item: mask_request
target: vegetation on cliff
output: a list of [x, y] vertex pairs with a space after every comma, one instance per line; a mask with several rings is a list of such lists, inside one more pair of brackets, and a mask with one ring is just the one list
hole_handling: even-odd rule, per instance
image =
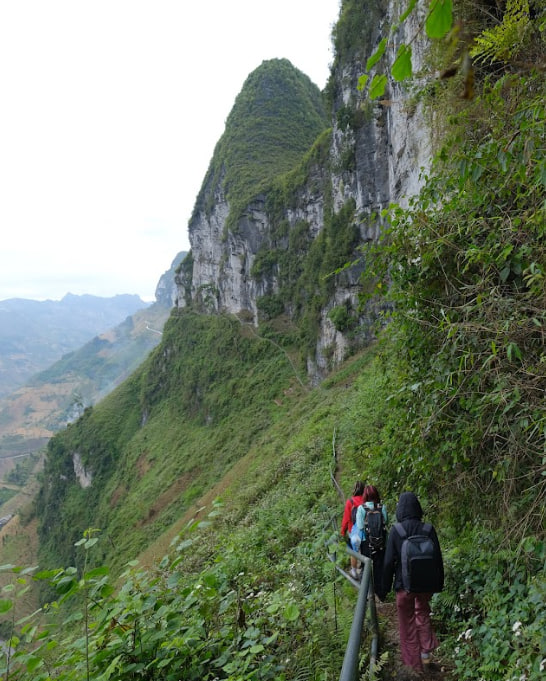
[[195, 205], [193, 217], [201, 210], [210, 212], [217, 198], [216, 189], [222, 187], [230, 207], [230, 214], [226, 227], [232, 230], [251, 200], [268, 186], [275, 177], [290, 170], [299, 162], [318, 136], [329, 125], [320, 90], [307, 76], [297, 69], [287, 59], [275, 59], [264, 62], [248, 76], [227, 119], [224, 133], [216, 146], [211, 162]]

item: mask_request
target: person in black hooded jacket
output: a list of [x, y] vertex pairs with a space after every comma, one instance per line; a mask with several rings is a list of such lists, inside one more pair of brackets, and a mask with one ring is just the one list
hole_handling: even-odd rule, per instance
[[[388, 536], [383, 569], [383, 586], [387, 594], [390, 590], [394, 580], [394, 586], [399, 626], [401, 654], [403, 664], [419, 671], [430, 662], [432, 652], [438, 645], [438, 641], [433, 630], [430, 615], [430, 600], [433, 592], [414, 593], [406, 591], [403, 586], [401, 558], [402, 538], [394, 525]], [[414, 535], [423, 533], [422, 510], [419, 500], [413, 492], [404, 492], [400, 496], [396, 509], [396, 519], [403, 527], [408, 537]], [[444, 572], [442, 556], [436, 532], [432, 526], [429, 536], [437, 547], [438, 563], [436, 567], [437, 573], [437, 583], [435, 591], [439, 591], [443, 588]]]

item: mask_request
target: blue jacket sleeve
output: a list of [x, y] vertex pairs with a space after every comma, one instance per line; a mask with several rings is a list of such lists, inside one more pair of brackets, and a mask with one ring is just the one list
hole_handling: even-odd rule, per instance
[[360, 505], [357, 510], [356, 519], [356, 524], [361, 533], [361, 539], [365, 538], [364, 530], [365, 518], [365, 510], [364, 505]]

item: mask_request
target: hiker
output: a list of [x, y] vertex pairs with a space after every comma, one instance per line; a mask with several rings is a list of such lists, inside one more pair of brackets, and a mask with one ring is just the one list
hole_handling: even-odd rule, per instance
[[[413, 492], [405, 492], [400, 495], [396, 510], [397, 521], [390, 530], [384, 559], [383, 586], [387, 594], [394, 582], [399, 628], [401, 655], [403, 664], [419, 672], [423, 671], [424, 667], [431, 662], [431, 653], [438, 645], [438, 641], [433, 630], [430, 615], [430, 600], [433, 593], [443, 590], [444, 572], [441, 550], [436, 532], [431, 524], [422, 522], [423, 513], [419, 500]], [[419, 562], [413, 563], [410, 558], [412, 554], [410, 544], [417, 540], [421, 540]]]
[[[376, 487], [372, 485], [366, 485], [363, 492], [363, 502], [357, 511], [355, 524], [358, 535], [358, 542], [359, 548], [355, 549], [363, 555], [372, 558], [374, 586], [375, 594], [383, 601], [386, 594], [382, 586], [383, 580], [383, 566], [386, 542], [386, 525], [388, 521], [388, 516], [386, 507], [382, 505], [379, 493]], [[353, 535], [356, 529], [353, 528]]]
[[[356, 518], [356, 511], [363, 501], [362, 496], [364, 489], [364, 481], [357, 481], [354, 487], [352, 496], [346, 500], [341, 527], [341, 534], [349, 546], [355, 550], [351, 542], [350, 534]], [[351, 576], [355, 579], [359, 579], [358, 566], [359, 562], [356, 557], [350, 556], [350, 562], [351, 566], [350, 571]]]

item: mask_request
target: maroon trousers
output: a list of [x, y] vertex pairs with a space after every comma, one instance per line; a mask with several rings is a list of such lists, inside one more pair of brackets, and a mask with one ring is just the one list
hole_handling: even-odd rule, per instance
[[396, 592], [396, 603], [398, 616], [400, 640], [401, 654], [403, 664], [422, 671], [421, 653], [429, 653], [438, 646], [438, 641], [433, 631], [430, 616], [430, 605], [431, 593], [411, 593], [401, 590]]

